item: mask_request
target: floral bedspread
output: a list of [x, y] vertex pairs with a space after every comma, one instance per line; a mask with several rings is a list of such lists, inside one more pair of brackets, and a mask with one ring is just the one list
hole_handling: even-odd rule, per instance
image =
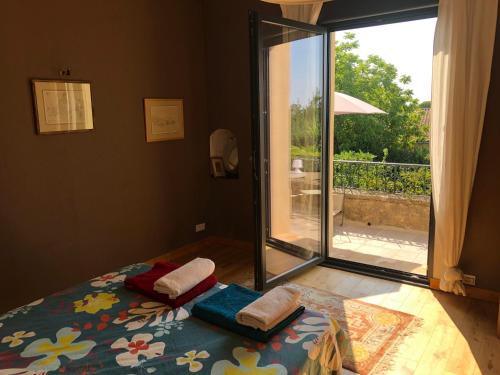
[[167, 306], [124, 288], [123, 283], [126, 276], [143, 272], [150, 267], [145, 264], [135, 264], [97, 278], [6, 313], [0, 316], [0, 374], [138, 374], [230, 374], [234, 375], [335, 374], [341, 369], [340, 350], [344, 337], [336, 322], [311, 311], [307, 311], [296, 321], [266, 344], [258, 343], [189, 316], [193, 304], [225, 287], [219, 284], [190, 303], [174, 310]]

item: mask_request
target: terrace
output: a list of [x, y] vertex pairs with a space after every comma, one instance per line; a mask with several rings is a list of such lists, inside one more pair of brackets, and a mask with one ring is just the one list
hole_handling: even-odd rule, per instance
[[[332, 247], [329, 252], [330, 257], [424, 275], [427, 274], [428, 238], [431, 186], [430, 165], [377, 162], [334, 160], [333, 207], [334, 218]], [[296, 243], [313, 240], [319, 242], [319, 215], [317, 211], [320, 185], [319, 176], [319, 158], [301, 158], [302, 162], [294, 164], [303, 166], [300, 171], [292, 172], [292, 233], [300, 233], [300, 238], [296, 238]]]

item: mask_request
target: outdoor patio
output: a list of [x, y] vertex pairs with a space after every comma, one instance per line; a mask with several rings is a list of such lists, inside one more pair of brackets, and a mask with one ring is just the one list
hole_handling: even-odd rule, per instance
[[[341, 226], [339, 220], [335, 221], [332, 247], [329, 253], [329, 257], [341, 259], [423, 275], [427, 274], [428, 235], [427, 231], [400, 228], [392, 226], [380, 225], [370, 225], [346, 219]], [[311, 250], [319, 251], [319, 222], [317, 218], [309, 217], [302, 215], [292, 215], [292, 226], [294, 235], [290, 235], [286, 240], [297, 245], [307, 244], [317, 246], [307, 247]]]
[[386, 226], [369, 226], [365, 224], [351, 221], [345, 221], [343, 226], [336, 225], [334, 229], [333, 246], [330, 252], [330, 257], [348, 260], [371, 265], [400, 270], [417, 274], [426, 275], [427, 271], [427, 261], [428, 233], [424, 231], [419, 231]]
[[[428, 253], [428, 233], [430, 210], [430, 169], [428, 165], [376, 162], [335, 160], [334, 165], [335, 172], [333, 196], [334, 225], [332, 246], [329, 253], [330, 257], [423, 275], [427, 275]], [[319, 161], [315, 158], [305, 158], [299, 165], [307, 171], [292, 177], [292, 212], [290, 230], [281, 236], [283, 240], [314, 252], [320, 252], [320, 190]]]

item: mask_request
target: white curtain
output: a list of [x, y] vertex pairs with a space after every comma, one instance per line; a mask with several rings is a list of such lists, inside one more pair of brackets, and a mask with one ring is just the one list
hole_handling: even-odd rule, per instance
[[320, 14], [322, 8], [323, 2], [317, 2], [313, 4], [299, 5], [281, 5], [281, 8], [284, 19], [285, 18], [312, 24], [316, 24]]
[[316, 24], [320, 14], [322, 7], [323, 3], [329, 0], [263, 0], [266, 2], [280, 4], [282, 12], [283, 17], [286, 18], [298, 21], [312, 24]]
[[483, 125], [489, 85], [496, 26], [498, 0], [440, 0], [434, 47], [432, 97], [431, 163], [433, 196], [436, 222], [435, 235], [435, 276], [440, 278], [440, 288], [445, 291], [465, 295], [462, 271], [457, 268], [460, 258], [464, 237], [469, 203], [473, 185]]

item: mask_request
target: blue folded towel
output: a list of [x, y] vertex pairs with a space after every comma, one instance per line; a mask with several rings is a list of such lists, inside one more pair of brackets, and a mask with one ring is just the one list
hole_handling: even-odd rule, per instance
[[261, 293], [253, 291], [235, 284], [231, 284], [226, 288], [203, 300], [195, 304], [192, 309], [192, 314], [200, 319], [227, 329], [231, 331], [260, 342], [266, 342], [285, 328], [294, 320], [296, 319], [304, 312], [305, 308], [302, 305], [283, 321], [267, 332], [239, 324], [236, 320], [236, 314], [243, 308], [257, 299], [261, 297]]

